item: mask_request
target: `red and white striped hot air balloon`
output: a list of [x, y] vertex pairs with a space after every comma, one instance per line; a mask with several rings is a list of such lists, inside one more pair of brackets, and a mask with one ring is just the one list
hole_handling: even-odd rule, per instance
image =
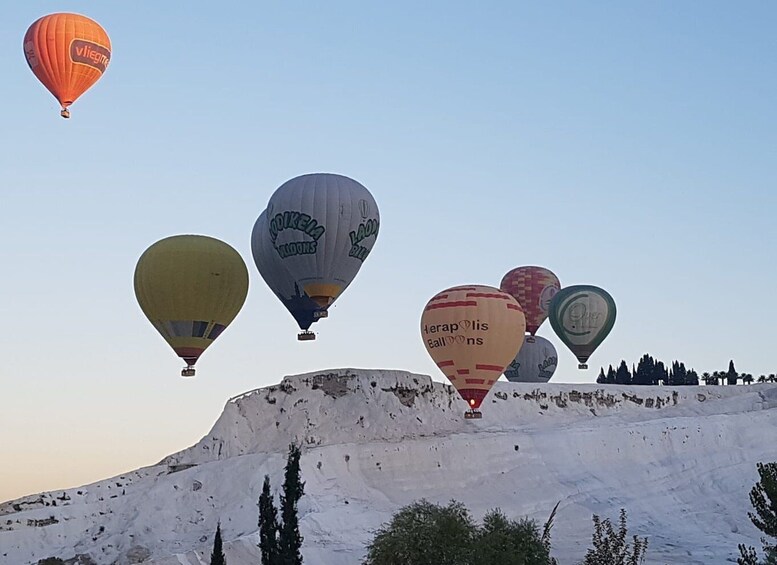
[[517, 354], [523, 343], [526, 326], [524, 314], [520, 304], [512, 296], [493, 287], [480, 285], [470, 285], [450, 288], [435, 295], [426, 305], [421, 317], [421, 333], [426, 349], [432, 358], [470, 407], [470, 411], [464, 415], [469, 418], [480, 417], [478, 409], [488, 392]]
[[561, 288], [558, 278], [553, 272], [543, 267], [535, 266], [523, 266], [513, 269], [504, 275], [500, 285], [501, 290], [513, 296], [522, 306], [526, 319], [527, 330], [533, 337], [541, 325], [548, 317], [550, 301]]

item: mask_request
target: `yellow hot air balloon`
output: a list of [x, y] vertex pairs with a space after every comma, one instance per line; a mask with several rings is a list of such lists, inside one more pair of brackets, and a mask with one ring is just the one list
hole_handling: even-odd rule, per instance
[[525, 316], [519, 303], [511, 295], [489, 286], [471, 285], [450, 288], [435, 295], [425, 306], [421, 319], [421, 334], [428, 353], [471, 408], [464, 416], [468, 418], [479, 418], [481, 413], [477, 411], [488, 392], [517, 354], [523, 343], [526, 326]]
[[181, 376], [195, 376], [194, 364], [207, 347], [218, 337], [237, 315], [246, 300], [248, 285], [248, 271], [243, 259], [235, 249], [220, 240], [201, 235], [179, 235], [162, 239], [151, 246], [142, 254], [135, 269], [134, 284], [136, 297], [143, 312], [179, 357], [183, 358], [187, 365], [182, 371]]

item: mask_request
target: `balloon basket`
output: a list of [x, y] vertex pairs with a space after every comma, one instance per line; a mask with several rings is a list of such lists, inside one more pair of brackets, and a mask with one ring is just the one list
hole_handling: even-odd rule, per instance
[[527, 336], [525, 341], [528, 343], [535, 343], [535, 341], [536, 341], [534, 336], [530, 335], [531, 336]]
[[589, 368], [587, 364], [585, 363], [580, 363], [578, 366], [579, 369], [587, 369]]
[[328, 317], [328, 311], [326, 310], [320, 310], [313, 313], [313, 317], [315, 320]]
[[308, 331], [305, 331], [298, 334], [297, 339], [300, 341], [311, 341], [316, 339], [316, 335], [312, 332]]
[[66, 119], [70, 118], [70, 112], [67, 108], [63, 108], [60, 113], [61, 117]]
[[191, 366], [187, 366], [186, 368], [182, 369], [181, 374], [182, 377], [194, 377], [195, 375], [195, 368]]
[[464, 413], [465, 420], [466, 419], [481, 419], [482, 417], [482, 413], [478, 411], [472, 410]]

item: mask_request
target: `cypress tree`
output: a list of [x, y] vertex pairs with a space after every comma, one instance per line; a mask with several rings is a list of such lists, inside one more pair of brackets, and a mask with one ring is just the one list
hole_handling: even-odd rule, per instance
[[643, 368], [640, 362], [636, 366], [632, 363], [632, 384], [641, 384], [644, 377], [642, 370]]
[[685, 385], [689, 384], [688, 381], [688, 372], [684, 364], [685, 363], [680, 362], [678, 366], [680, 376], [677, 383], [679, 385]]
[[607, 382], [603, 367], [600, 367], [600, 372], [597, 378], [596, 382], [599, 384], [603, 384]]
[[656, 385], [660, 382], [667, 383], [669, 379], [667, 370], [664, 365], [662, 361], [657, 361], [655, 365], [655, 371], [652, 380], [652, 384]]
[[680, 386], [688, 384], [688, 372], [684, 364], [684, 363], [674, 360], [668, 376], [667, 384], [674, 386]]
[[650, 356], [647, 366], [648, 370], [648, 374], [645, 380], [645, 384], [650, 385], [665, 385], [666, 382], [660, 369], [660, 361], [657, 361]]
[[733, 360], [730, 360], [728, 371], [726, 373], [727, 384], [729, 385], [736, 386], [738, 378], [738, 374], [734, 367], [734, 363]]
[[303, 539], [299, 531], [297, 504], [304, 492], [304, 483], [300, 479], [300, 458], [301, 452], [298, 445], [290, 444], [281, 499], [281, 512], [282, 520], [278, 545], [280, 565], [302, 565], [301, 547]]
[[631, 375], [627, 366], [624, 359], [622, 360], [615, 374], [615, 380], [616, 384], [626, 385], [631, 384]]
[[280, 565], [278, 551], [278, 541], [277, 537], [279, 528], [277, 516], [277, 512], [270, 489], [270, 480], [268, 475], [265, 475], [262, 493], [259, 500], [259, 530], [261, 558], [261, 565]]
[[655, 367], [655, 363], [652, 357], [648, 354], [644, 354], [638, 363], [636, 371], [634, 374], [633, 381], [634, 384], [647, 385], [653, 384], [653, 376]]
[[609, 384], [614, 384], [616, 383], [615, 372], [612, 366], [613, 365], [609, 365], [607, 374], [606, 379], [606, 383]]
[[222, 547], [222, 539], [220, 527], [220, 522], [218, 522], [214, 540], [214, 544], [212, 554], [211, 553], [210, 565], [226, 565], [226, 559]]

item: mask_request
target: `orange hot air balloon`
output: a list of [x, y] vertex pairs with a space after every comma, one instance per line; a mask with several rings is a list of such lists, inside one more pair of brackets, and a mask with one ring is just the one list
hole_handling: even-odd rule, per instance
[[89, 18], [81, 15], [69, 13], [55, 13], [40, 18], [31, 25], [25, 36], [23, 46], [28, 65], [36, 76], [61, 104], [61, 116], [67, 119], [70, 115], [68, 107], [101, 77], [109, 64], [111, 55], [111, 44], [108, 35], [101, 26]]
[[501, 290], [511, 295], [522, 305], [526, 318], [526, 329], [533, 337], [548, 316], [550, 300], [560, 289], [560, 282], [554, 273], [545, 268], [537, 266], [523, 266], [513, 269], [505, 274], [500, 284]]
[[479, 418], [481, 413], [477, 411], [488, 392], [517, 354], [523, 343], [526, 326], [524, 314], [519, 303], [510, 295], [490, 286], [471, 285], [451, 288], [438, 293], [425, 306], [421, 319], [421, 334], [428, 353], [470, 407], [471, 411], [464, 415], [468, 418]]

